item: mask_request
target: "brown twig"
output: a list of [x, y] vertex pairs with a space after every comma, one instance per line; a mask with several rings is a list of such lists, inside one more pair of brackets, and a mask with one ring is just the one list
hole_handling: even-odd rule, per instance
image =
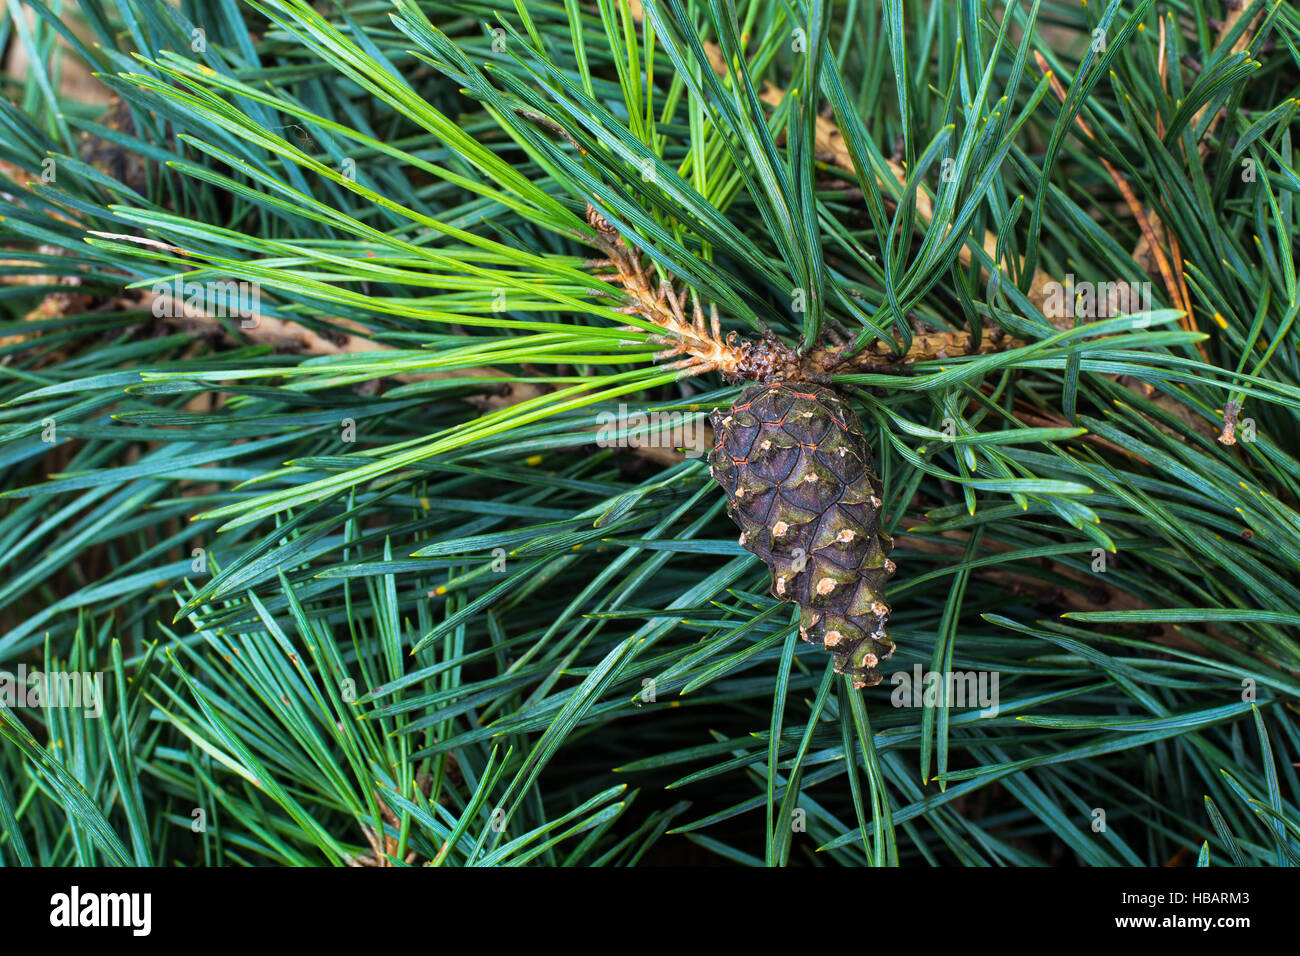
[[[335, 318], [330, 322], [347, 330], [329, 334], [318, 332], [299, 323], [254, 312], [239, 323], [237, 335], [215, 316], [173, 298], [169, 304], [179, 313], [173, 317], [183, 326], [199, 334], [219, 334], [231, 343], [248, 342], [269, 345], [280, 351], [318, 355], [338, 355], [393, 351], [393, 347], [359, 334], [365, 327], [349, 319]], [[402, 383], [448, 379], [478, 378], [503, 380], [492, 385], [487, 395], [466, 399], [482, 407], [496, 408], [518, 403], [543, 394], [543, 387], [517, 378], [504, 370], [489, 366], [419, 372], [397, 372], [388, 377]], [[140, 307], [150, 309], [155, 298], [151, 291], [140, 289]]]
[[[1133, 250], [1133, 258], [1145, 272], [1151, 271], [1152, 249], [1157, 249], [1161, 238], [1168, 239], [1188, 317], [1192, 318], [1189, 294], [1179, 246], [1175, 237], [1164, 228], [1161, 219], [1152, 211], [1148, 211], [1148, 217], [1155, 240], [1149, 239], [1145, 231]], [[1245, 13], [1248, 5], [1240, 1], [1229, 5], [1217, 34], [1217, 44], [1222, 44]], [[1228, 402], [1224, 410], [1223, 430], [1217, 440], [1224, 445], [1235, 445], [1235, 425], [1241, 406], [1236, 400]], [[1227, 112], [1221, 109], [1214, 114], [1197, 146], [1198, 153], [1202, 158], [1209, 154], [1213, 134]], [[1259, 13], [1236, 40], [1230, 52], [1235, 53], [1245, 49], [1252, 40], [1252, 28], [1259, 19]], [[1167, 77], [1164, 67], [1165, 25], [1163, 17], [1160, 21], [1161, 78], [1164, 89]], [[1209, 103], [1198, 109], [1191, 122], [1192, 130], [1199, 126]], [[1198, 342], [1198, 348], [1208, 363], [1207, 350]], [[1163, 123], [1157, 114], [1157, 131], [1163, 134]]]
[[[364, 326], [352, 320], [337, 318], [331, 320], [333, 325], [343, 327], [332, 334], [317, 331], [294, 321], [272, 317], [255, 311], [241, 317], [237, 330], [219, 318], [172, 296], [164, 320], [192, 333], [198, 338], [217, 336], [232, 345], [263, 344], [283, 352], [314, 355], [337, 355], [392, 351], [393, 347], [366, 337]], [[406, 383], [444, 379], [495, 379], [485, 394], [470, 396], [466, 400], [482, 408], [505, 407], [543, 394], [546, 389], [490, 365], [470, 368], [438, 370], [423, 372], [397, 372], [390, 376], [394, 381]], [[48, 294], [24, 319], [32, 322], [87, 310], [95, 300], [89, 294], [77, 292], [77, 283], [68, 281], [68, 291]], [[144, 288], [125, 292], [110, 303], [120, 309], [152, 311], [157, 295]], [[0, 338], [0, 347], [32, 338], [28, 332]], [[25, 284], [33, 277], [19, 276], [11, 280]], [[55, 277], [35, 277], [53, 282]]]
[[[1171, 266], [1167, 257], [1156, 241], [1145, 211], [1132, 189], [1117, 169], [1105, 157], [1098, 158], [1124, 199], [1144, 235], [1148, 240], [1154, 252], [1158, 268], [1171, 302], [1184, 312], [1184, 324], [1190, 320], [1189, 308], [1182, 300], [1180, 289], [1174, 278]], [[1035, 50], [1034, 55], [1038, 67], [1048, 77], [1052, 89], [1063, 104], [1068, 94], [1039, 51]], [[1094, 140], [1095, 136], [1081, 115], [1076, 115], [1075, 121], [1082, 132], [1089, 140]]]
[[[1246, 11], [1248, 3], [1238, 2], [1235, 6], [1230, 4], [1225, 17], [1218, 30], [1218, 42], [1222, 43]], [[1144, 234], [1135, 247], [1132, 256], [1145, 271], [1150, 271], [1152, 244]], [[1202, 157], [1208, 154], [1210, 147], [1210, 138], [1227, 113], [1220, 109], [1211, 120], [1204, 136], [1198, 144], [1198, 151]], [[1247, 47], [1251, 39], [1251, 31], [1249, 26], [1234, 44], [1231, 53], [1239, 52]], [[1157, 237], [1162, 237], [1165, 233], [1162, 221], [1154, 213], [1150, 213], [1149, 218]], [[1191, 128], [1195, 129], [1202, 120], [1208, 103], [1199, 109], [1191, 121]], [[1163, 32], [1161, 38], [1161, 57], [1164, 53]], [[1160, 21], [1162, 32], [1164, 28], [1163, 17]]]
[[1235, 430], [1242, 403], [1235, 399], [1227, 402], [1223, 414], [1223, 429], [1217, 440], [1221, 443], [1228, 446], [1236, 444]]

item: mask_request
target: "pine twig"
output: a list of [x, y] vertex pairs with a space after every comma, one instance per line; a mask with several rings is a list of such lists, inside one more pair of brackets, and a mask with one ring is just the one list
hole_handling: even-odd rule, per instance
[[[1184, 312], [1184, 328], [1190, 320], [1189, 306], [1183, 301], [1180, 289], [1174, 278], [1169, 261], [1162, 248], [1157, 243], [1146, 213], [1134, 192], [1117, 168], [1104, 157], [1098, 156], [1099, 160], [1128, 206], [1144, 236], [1151, 245], [1159, 271], [1171, 302]], [[1035, 49], [1034, 57], [1039, 69], [1048, 77], [1052, 90], [1063, 104], [1067, 98], [1066, 91], [1040, 52]], [[1076, 115], [1075, 121], [1081, 132], [1090, 140], [1096, 140], [1093, 132], [1081, 115]]]
[[717, 370], [734, 379], [821, 381], [834, 372], [847, 372], [894, 367], [920, 361], [1001, 351], [1025, 344], [996, 329], [973, 348], [970, 332], [952, 330], [917, 334], [907, 352], [899, 356], [880, 340], [844, 359], [845, 346], [816, 348], [801, 356], [772, 336], [757, 342], [740, 338], [734, 331], [723, 337], [715, 306], [707, 324], [700, 303], [693, 298], [693, 318], [688, 322], [683, 305], [684, 292], [679, 294], [671, 280], [655, 283], [639, 256], [609, 222], [589, 205], [587, 219], [596, 231], [598, 247], [606, 256], [591, 263], [595, 266], [613, 266], [614, 272], [600, 277], [623, 289], [630, 301], [621, 311], [641, 317], [665, 330], [659, 341], [672, 347], [656, 356], [665, 360], [685, 353], [686, 357], [668, 366], [680, 369], [682, 378]]
[[[1165, 229], [1162, 221], [1154, 211], [1148, 211], [1148, 218], [1153, 239], [1144, 231], [1133, 251], [1133, 258], [1144, 272], [1150, 272], [1154, 252], [1158, 251], [1160, 238], [1167, 238], [1175, 261], [1177, 276], [1187, 308], [1187, 317], [1195, 328], [1179, 247], [1176, 238]], [[1236, 422], [1241, 410], [1241, 402], [1235, 398], [1226, 403], [1223, 414], [1223, 429], [1216, 441], [1229, 446], [1236, 443], [1235, 432]], [[1244, 14], [1248, 5], [1240, 1], [1229, 5], [1218, 31], [1217, 44], [1222, 44]], [[1212, 117], [1203, 136], [1196, 146], [1199, 154], [1203, 159], [1210, 151], [1210, 139], [1227, 112], [1221, 108]], [[1245, 49], [1252, 40], [1251, 31], [1260, 18], [1258, 13], [1253, 22], [1245, 29], [1234, 44], [1230, 52], [1235, 53]], [[1160, 74], [1163, 87], [1167, 78], [1165, 58], [1165, 20], [1160, 18]], [[1192, 129], [1196, 129], [1210, 105], [1205, 104], [1195, 113], [1190, 125]], [[1198, 342], [1198, 348], [1208, 363], [1207, 350]], [[1157, 115], [1158, 132], [1163, 132], [1163, 123]]]
[[[830, 165], [854, 175], [858, 173], [842, 133], [832, 119], [819, 114], [815, 119], [814, 140], [816, 156], [825, 158]], [[1025, 295], [1040, 312], [1051, 295], [1047, 290], [1056, 281], [1043, 270], [1037, 269], [1031, 279]], [[705, 53], [713, 70], [724, 79], [729, 75], [728, 65], [720, 47], [711, 41], [703, 43]], [[917, 216], [928, 226], [934, 221], [934, 201], [924, 189], [918, 189], [914, 198]], [[786, 91], [768, 80], [764, 82], [758, 95], [760, 100], [774, 108], [779, 106], [787, 95]], [[909, 174], [901, 162], [886, 157], [885, 162], [898, 186], [906, 187]], [[997, 254], [997, 233], [986, 229], [982, 242], [983, 250], [996, 264]], [[627, 0], [632, 18], [638, 25], [644, 22], [644, 11], [640, 0]], [[963, 244], [959, 250], [959, 260], [966, 268], [971, 265], [973, 258], [970, 248]], [[881, 188], [886, 189], [887, 185], [883, 179], [877, 179]], [[986, 280], [989, 271], [983, 270]]]

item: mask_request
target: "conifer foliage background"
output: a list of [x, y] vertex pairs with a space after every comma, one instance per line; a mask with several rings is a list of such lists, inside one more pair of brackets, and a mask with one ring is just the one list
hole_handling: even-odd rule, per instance
[[[0, 20], [0, 669], [101, 672], [104, 710], [0, 706], [0, 860], [6, 864], [863, 865], [1288, 865], [1299, 861], [1300, 369], [1295, 245], [1300, 17], [1288, 2], [1017, 2], [626, 0], [495, 2], [241, 0], [8, 2]], [[997, 713], [903, 694], [904, 684], [855, 691], [796, 632], [796, 610], [769, 597], [766, 568], [741, 548], [703, 461], [646, 432], [608, 441], [609, 412], [704, 413], [736, 396], [737, 383], [671, 364], [644, 291], [663, 282], [717, 310], [725, 331], [814, 351], [839, 337], [864, 349], [835, 379], [872, 439], [898, 571], [890, 584], [895, 669], [997, 675]], [[645, 288], [597, 261], [619, 242], [639, 252]], [[252, 289], [256, 315], [231, 314], [229, 293]], [[1100, 301], [1119, 283], [1142, 292], [1113, 310]]]

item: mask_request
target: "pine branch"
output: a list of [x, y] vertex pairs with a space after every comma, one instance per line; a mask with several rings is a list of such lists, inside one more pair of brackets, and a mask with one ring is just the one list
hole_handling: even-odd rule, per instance
[[[838, 127], [830, 118], [819, 115], [815, 119], [815, 150], [817, 155], [841, 170], [853, 174], [857, 172], [845, 139]], [[1035, 272], [1025, 293], [1030, 302], [1041, 311], [1050, 294], [1046, 288], [1056, 281], [1041, 269]], [[711, 66], [716, 73], [725, 78], [729, 72], [725, 57], [720, 47], [714, 42], [706, 41], [703, 45]], [[758, 94], [760, 100], [774, 108], [779, 106], [787, 95], [786, 91], [770, 81], [765, 80]], [[915, 201], [917, 215], [929, 226], [934, 217], [933, 200], [925, 190], [917, 188]], [[886, 157], [885, 161], [898, 186], [905, 188], [908, 180], [907, 170], [902, 163]], [[984, 252], [996, 263], [997, 259], [997, 234], [986, 229], [983, 239]], [[644, 10], [640, 0], [628, 0], [633, 19], [639, 24], [644, 22]], [[965, 244], [959, 248], [960, 263], [968, 268], [973, 260], [973, 254]], [[880, 187], [887, 192], [888, 184], [878, 178]], [[985, 269], [982, 274], [988, 279], [988, 273]]]
[[715, 307], [707, 324], [701, 306], [693, 296], [693, 319], [686, 319], [682, 301], [685, 293], [679, 293], [670, 280], [655, 284], [649, 269], [617, 230], [589, 205], [588, 217], [605, 258], [592, 261], [593, 268], [612, 266], [615, 271], [600, 277], [620, 287], [631, 301], [620, 310], [652, 322], [665, 331], [659, 342], [672, 346], [656, 357], [665, 360], [684, 353], [688, 356], [667, 367], [680, 369], [682, 378], [717, 370], [732, 378], [764, 380], [824, 381], [833, 373], [879, 370], [928, 360], [1001, 351], [1025, 344], [997, 329], [972, 349], [972, 336], [967, 331], [944, 331], [916, 334], [908, 351], [898, 356], [880, 339], [846, 357], [847, 346], [817, 347], [801, 356], [772, 336], [760, 342], [741, 339], [734, 331], [723, 337]]

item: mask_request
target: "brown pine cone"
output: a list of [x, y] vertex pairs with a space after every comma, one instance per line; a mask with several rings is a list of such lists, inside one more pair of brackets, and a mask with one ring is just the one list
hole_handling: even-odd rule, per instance
[[709, 458], [711, 474], [728, 496], [728, 513], [741, 528], [740, 545], [760, 557], [772, 572], [772, 596], [797, 603], [801, 609], [801, 637], [831, 650], [837, 673], [852, 674], [856, 687], [874, 686], [883, 679], [877, 665], [893, 653], [894, 644], [884, 630], [890, 608], [885, 604], [884, 585], [896, 566], [887, 556], [893, 543], [880, 527], [880, 486], [871, 468], [871, 451], [856, 415], [832, 390], [815, 386], [781, 382], [750, 385], [728, 411], [714, 410], [711, 419], [717, 440]]

